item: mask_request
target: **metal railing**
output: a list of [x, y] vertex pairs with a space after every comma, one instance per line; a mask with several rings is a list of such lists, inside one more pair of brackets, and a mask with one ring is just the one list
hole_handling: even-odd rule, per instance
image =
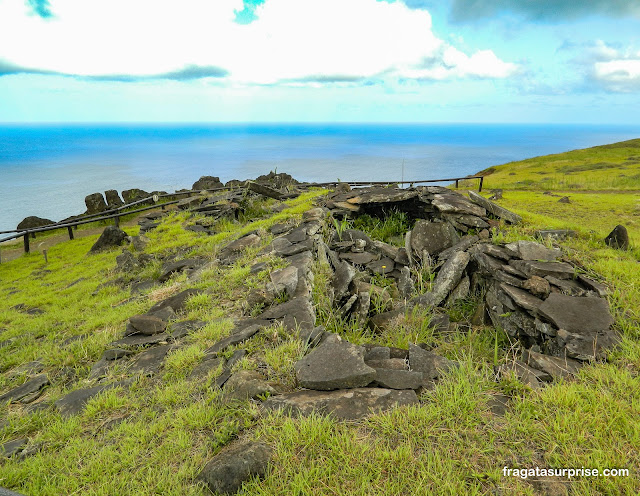
[[[120, 217], [157, 208], [164, 208], [168, 205], [177, 203], [181, 200], [173, 200], [161, 203], [156, 203], [162, 198], [174, 198], [178, 196], [189, 196], [199, 194], [203, 192], [214, 192], [238, 189], [242, 189], [242, 186], [219, 187], [199, 190], [188, 190], [171, 193], [165, 193], [151, 196], [128, 203], [121, 206], [97, 213], [80, 216], [71, 221], [62, 221], [33, 228], [0, 231], [0, 234], [12, 234], [0, 240], [0, 243], [23, 237], [25, 253], [30, 253], [30, 245], [29, 236], [35, 238], [35, 234], [60, 229], [67, 228], [70, 241], [74, 239], [73, 228], [84, 224], [106, 220], [115, 219], [115, 226], [118, 227]], [[354, 187], [391, 185], [392, 184], [406, 184], [410, 185], [439, 182], [454, 182], [457, 189], [461, 180], [479, 179], [478, 192], [482, 191], [484, 176], [467, 176], [455, 178], [406, 181], [341, 181], [318, 183], [296, 183], [295, 187], [304, 188], [335, 186], [339, 184], [347, 184]], [[150, 201], [155, 204], [133, 210], [123, 211], [129, 208]]]

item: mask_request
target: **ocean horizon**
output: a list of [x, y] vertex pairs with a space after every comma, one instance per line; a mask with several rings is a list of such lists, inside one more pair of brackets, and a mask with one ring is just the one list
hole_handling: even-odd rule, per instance
[[537, 124], [364, 124], [280, 123], [247, 124], [0, 124], [0, 230], [13, 230], [24, 217], [31, 215], [57, 220], [85, 212], [84, 197], [90, 193], [133, 188], [172, 191], [189, 187], [202, 175], [218, 176], [224, 182], [234, 179], [250, 179], [274, 170], [288, 173], [300, 181], [386, 181], [439, 179], [469, 175], [491, 166], [533, 157], [626, 140], [640, 137], [640, 126], [620, 125]]

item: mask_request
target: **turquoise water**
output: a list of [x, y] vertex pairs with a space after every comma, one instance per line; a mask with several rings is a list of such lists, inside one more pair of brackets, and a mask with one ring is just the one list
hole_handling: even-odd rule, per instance
[[445, 124], [408, 125], [320, 124], [211, 125], [62, 125], [0, 126], [0, 230], [13, 229], [26, 215], [36, 215], [56, 220], [85, 211], [84, 196], [97, 191], [138, 187], [147, 190], [173, 190], [188, 187], [202, 175], [218, 176], [223, 180], [253, 178], [273, 170], [290, 173], [300, 181], [365, 180], [420, 180], [468, 175], [490, 166], [531, 157], [640, 137], [640, 126], [521, 125]]

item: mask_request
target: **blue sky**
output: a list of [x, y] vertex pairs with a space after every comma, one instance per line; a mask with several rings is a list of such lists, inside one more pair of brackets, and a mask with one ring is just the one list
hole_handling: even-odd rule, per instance
[[634, 0], [319, 0], [0, 0], [0, 122], [167, 122], [226, 121], [423, 122], [640, 123], [640, 1]]

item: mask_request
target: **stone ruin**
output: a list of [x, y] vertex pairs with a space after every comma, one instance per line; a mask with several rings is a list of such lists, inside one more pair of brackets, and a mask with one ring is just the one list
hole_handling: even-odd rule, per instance
[[[263, 410], [282, 410], [292, 415], [329, 414], [344, 420], [356, 420], [376, 411], [418, 403], [417, 392], [434, 387], [443, 373], [459, 365], [416, 343], [403, 350], [370, 343], [360, 347], [327, 330], [316, 314], [312, 297], [314, 282], [313, 265], [316, 261], [331, 270], [330, 284], [324, 289], [335, 313], [345, 320], [352, 319], [375, 332], [406, 319], [416, 307], [433, 313], [431, 323], [440, 333], [465, 326], [449, 320], [444, 308], [462, 299], [476, 298], [479, 304], [472, 323], [502, 328], [522, 348], [521, 358], [499, 367], [497, 374], [512, 372], [533, 388], [561, 377], [572, 377], [584, 363], [605, 357], [606, 350], [618, 342], [607, 300], [607, 288], [575, 268], [558, 248], [532, 241], [496, 242], [502, 221], [515, 225], [522, 220], [515, 214], [471, 191], [468, 197], [445, 188], [431, 186], [403, 189], [394, 187], [354, 189], [342, 184], [317, 207], [303, 214], [301, 223], [274, 224], [269, 231], [276, 237], [258, 255], [273, 254], [283, 258], [287, 266], [269, 273], [269, 283], [248, 293], [244, 317], [237, 319], [230, 335], [211, 346], [189, 376], [195, 381], [214, 370], [221, 371], [213, 381], [229, 399], [258, 399], [271, 395], [262, 404]], [[153, 305], [145, 314], [132, 316], [122, 334], [93, 366], [88, 380], [97, 381], [93, 387], [75, 390], [54, 403], [62, 415], [78, 414], [91, 397], [116, 386], [128, 387], [136, 374], [157, 374], [168, 352], [183, 345], [183, 338], [207, 323], [180, 319], [187, 299], [201, 291], [188, 289]], [[241, 345], [276, 322], [301, 338], [307, 352], [294, 366], [299, 389], [292, 391], [267, 383], [258, 370], [233, 370], [233, 366], [247, 354]], [[414, 226], [394, 245], [372, 238], [362, 231], [348, 228], [347, 220], [365, 214], [381, 219], [393, 212], [403, 212]], [[233, 446], [216, 455], [200, 476], [213, 490], [237, 484], [226, 479], [229, 465], [246, 466], [243, 453], [252, 451], [251, 445], [240, 450]], [[237, 191], [203, 196], [196, 202], [185, 200], [178, 208], [209, 213], [214, 219], [227, 214], [224, 209], [238, 209]], [[178, 272], [187, 272], [189, 280], [196, 281], [209, 259], [166, 260], [158, 281], [138, 281], [139, 285], [162, 283]], [[217, 254], [215, 264], [232, 265], [248, 247], [259, 245], [264, 232], [250, 232], [226, 245]], [[50, 382], [43, 374], [0, 396], [0, 401], [33, 402]], [[426, 267], [435, 275], [429, 291], [419, 295], [416, 289], [416, 273]], [[122, 365], [129, 377], [110, 385], [100, 381], [114, 364]], [[140, 261], [127, 250], [117, 260], [121, 270]], [[142, 219], [151, 230], [162, 213], [154, 213]], [[381, 275], [393, 281], [391, 291], [375, 284]], [[263, 461], [245, 475], [259, 475], [269, 458], [265, 453]], [[135, 252], [144, 249], [144, 235], [131, 240]], [[267, 263], [259, 262], [250, 267], [253, 274], [267, 269]], [[223, 352], [236, 345], [233, 355], [226, 359]], [[47, 406], [43, 403], [34, 403], [33, 411]], [[210, 230], [185, 226], [208, 235]], [[259, 194], [278, 192], [275, 186]], [[283, 198], [296, 193], [279, 191]]]

